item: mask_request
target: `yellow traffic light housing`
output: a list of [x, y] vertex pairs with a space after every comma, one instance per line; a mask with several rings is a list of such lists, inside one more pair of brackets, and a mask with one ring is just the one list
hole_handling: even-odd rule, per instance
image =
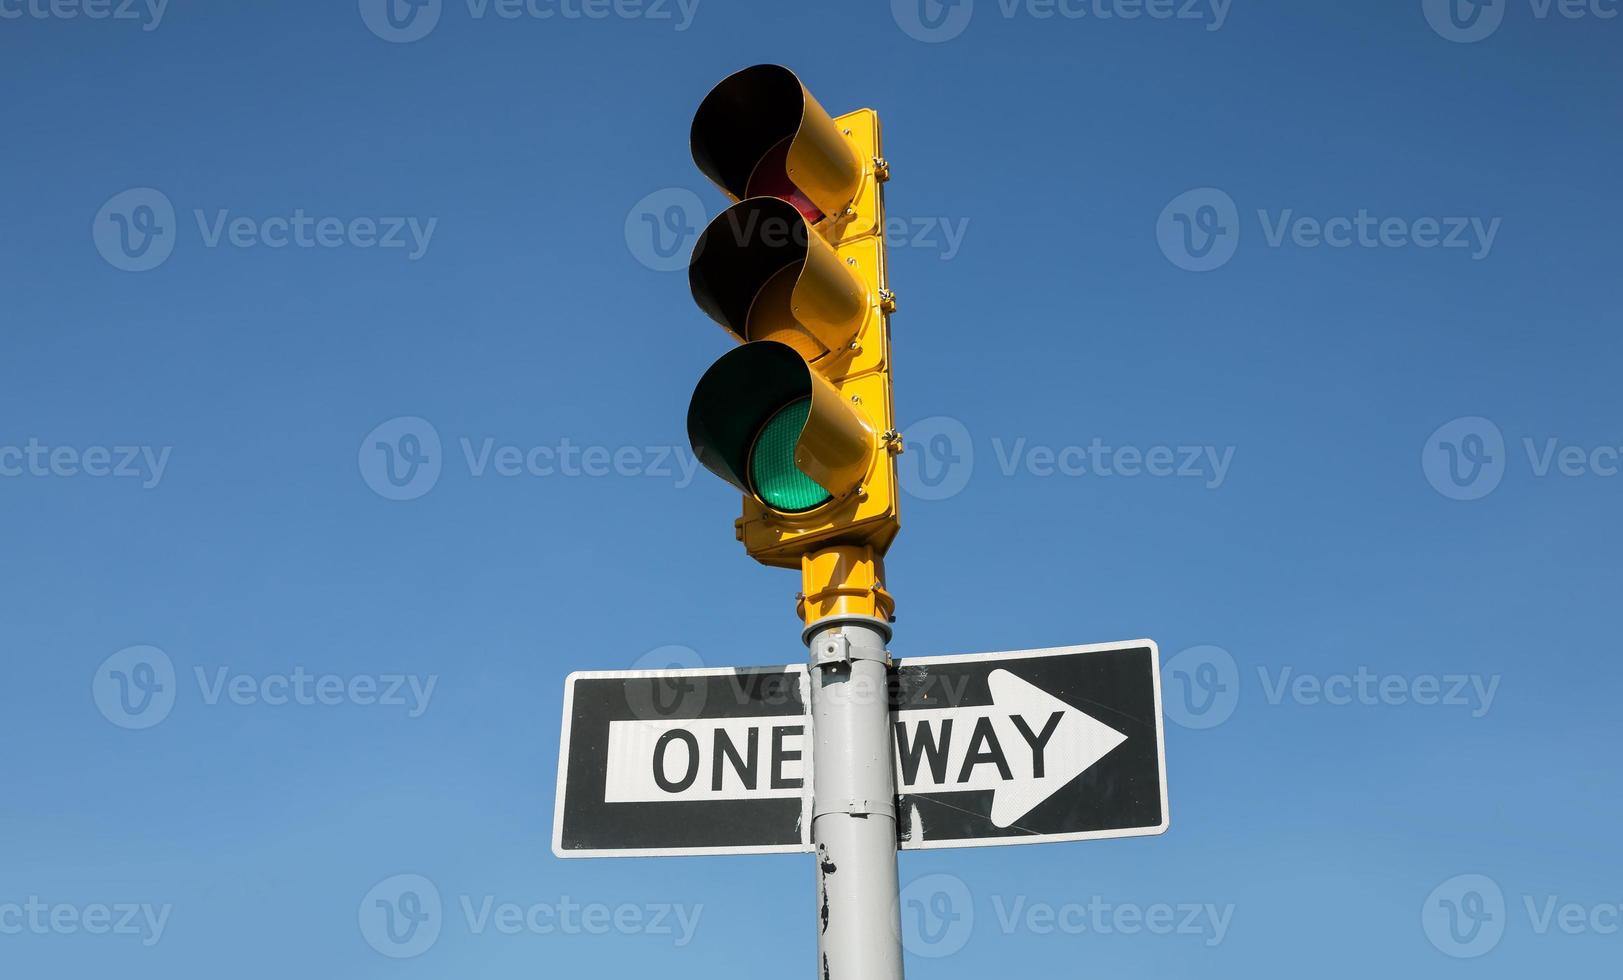
[[720, 83], [701, 103], [692, 127], [693, 156], [700, 169], [736, 202], [711, 221], [695, 245], [688, 276], [696, 304], [742, 344], [708, 369], [695, 391], [688, 413], [689, 437], [700, 462], [745, 495], [737, 532], [750, 556], [767, 565], [813, 568], [828, 549], [851, 550], [872, 569], [875, 595], [883, 596], [878, 562], [898, 531], [898, 485], [894, 455], [902, 450], [892, 411], [888, 317], [895, 307], [886, 276], [882, 182], [887, 178], [877, 115], [870, 109], [832, 118], [789, 69], [764, 64], [740, 71]]
[[798, 567], [802, 553], [828, 543], [869, 544], [882, 553], [896, 534], [897, 477], [893, 456], [898, 447], [892, 423], [888, 379], [874, 374], [835, 384], [817, 372], [790, 345], [768, 340], [746, 343], [723, 356], [702, 376], [687, 414], [689, 437], [699, 462], [744, 493], [744, 512], [736, 527], [751, 556], [768, 565]]

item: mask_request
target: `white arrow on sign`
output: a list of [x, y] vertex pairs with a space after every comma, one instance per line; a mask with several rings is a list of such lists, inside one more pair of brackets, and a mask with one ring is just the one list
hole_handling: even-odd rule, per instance
[[993, 704], [985, 706], [906, 710], [894, 716], [898, 779], [905, 793], [994, 791], [991, 819], [1000, 828], [1011, 825], [1124, 742], [1128, 737], [1009, 672], [999, 668], [987, 675]]

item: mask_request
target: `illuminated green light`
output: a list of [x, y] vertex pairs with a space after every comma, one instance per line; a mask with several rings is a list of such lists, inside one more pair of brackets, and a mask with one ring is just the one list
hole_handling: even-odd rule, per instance
[[769, 505], [783, 512], [799, 512], [813, 509], [830, 499], [831, 494], [799, 469], [795, 462], [795, 448], [810, 411], [811, 398], [802, 398], [782, 408], [772, 416], [758, 434], [750, 455], [749, 468], [750, 481], [758, 497]]

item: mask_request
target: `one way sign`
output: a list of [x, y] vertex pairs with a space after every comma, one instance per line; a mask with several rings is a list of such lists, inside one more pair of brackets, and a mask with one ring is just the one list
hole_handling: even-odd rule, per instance
[[[1162, 833], [1167, 823], [1157, 647], [1151, 641], [1032, 651], [898, 660], [889, 676], [897, 789], [899, 847], [911, 849], [1135, 836]], [[759, 853], [810, 850], [811, 751], [805, 666], [708, 669], [573, 674], [567, 683], [554, 829], [554, 852], [563, 857], [706, 853]]]
[[892, 687], [892, 719], [897, 758], [899, 836], [904, 849], [1031, 843], [1160, 834], [1168, 827], [1158, 653], [1152, 640], [1032, 651], [897, 660]]

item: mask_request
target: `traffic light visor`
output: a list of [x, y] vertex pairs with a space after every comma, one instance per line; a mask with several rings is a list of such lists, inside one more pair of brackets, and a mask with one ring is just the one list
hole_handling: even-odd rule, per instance
[[777, 511], [793, 513], [814, 509], [834, 497], [844, 496], [863, 484], [878, 445], [874, 429], [850, 406], [831, 383], [811, 369], [793, 348], [771, 340], [745, 344], [727, 353], [708, 370], [696, 387], [687, 417], [690, 442], [699, 461], [718, 476]]
[[709, 316], [742, 341], [774, 340], [793, 346], [805, 360], [814, 361], [832, 351], [841, 351], [857, 336], [872, 311], [873, 298], [848, 265], [823, 238], [812, 231], [793, 205], [773, 197], [756, 197], [734, 204], [711, 221], [696, 243], [689, 267], [690, 286], [695, 303]]
[[690, 140], [694, 162], [707, 177], [736, 200], [760, 194], [791, 201], [813, 224], [827, 215], [842, 213], [854, 200], [862, 181], [862, 163], [831, 118], [790, 69], [777, 65], [757, 65], [735, 73], [716, 85], [700, 104], [691, 127]]

